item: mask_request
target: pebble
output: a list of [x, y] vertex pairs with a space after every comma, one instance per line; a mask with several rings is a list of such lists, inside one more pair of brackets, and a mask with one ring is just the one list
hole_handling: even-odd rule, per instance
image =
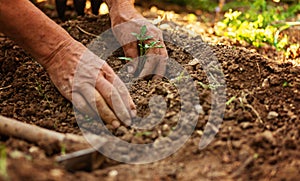
[[25, 154], [23, 152], [16, 150], [13, 151], [9, 154], [11, 158], [15, 159], [19, 159], [25, 157]]
[[241, 125], [242, 130], [243, 129], [247, 129], [252, 127], [252, 123], [246, 122], [242, 122]]
[[39, 151], [39, 148], [35, 146], [31, 146], [33, 147], [30, 147], [29, 151], [30, 153], [34, 153]]
[[116, 135], [123, 135], [127, 133], [128, 133], [128, 131], [126, 127], [122, 126], [120, 126], [117, 130]]
[[266, 140], [274, 145], [275, 143], [276, 145], [276, 140], [273, 135], [271, 131], [270, 131], [267, 130], [263, 132], [261, 136], [266, 139]]
[[131, 140], [133, 136], [131, 133], [126, 133], [125, 135], [121, 137], [122, 139], [123, 140], [128, 142], [131, 141]]
[[267, 118], [268, 119], [273, 119], [278, 117], [279, 115], [277, 112], [273, 111], [272, 111], [268, 113]]
[[54, 177], [62, 177], [63, 176], [63, 172], [59, 169], [53, 169], [50, 171], [50, 175], [52, 175]]
[[205, 113], [202, 106], [198, 104], [196, 106], [195, 104], [195, 109], [198, 114], [204, 115]]
[[162, 130], [165, 131], [169, 131], [170, 129], [169, 125], [165, 124], [162, 126]]
[[162, 24], [158, 27], [163, 30], [167, 30], [172, 29], [170, 25], [166, 24]]
[[270, 87], [269, 80], [267, 77], [266, 80], [265, 78], [262, 84], [262, 87], [266, 88]]
[[112, 170], [107, 174], [111, 177], [116, 177], [118, 175], [118, 171], [116, 170]]

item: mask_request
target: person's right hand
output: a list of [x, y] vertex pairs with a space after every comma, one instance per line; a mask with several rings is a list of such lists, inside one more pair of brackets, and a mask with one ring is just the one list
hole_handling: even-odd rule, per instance
[[71, 100], [74, 105], [79, 111], [92, 117], [96, 116], [98, 111], [100, 116], [106, 123], [111, 124], [115, 127], [119, 127], [121, 121], [127, 124], [131, 122], [131, 117], [134, 117], [136, 113], [135, 106], [124, 83], [118, 77], [107, 63], [99, 58], [80, 43], [73, 40], [71, 42], [63, 43], [60, 47], [50, 58], [47, 62], [44, 66], [49, 74], [51, 79], [62, 95], [68, 99]]

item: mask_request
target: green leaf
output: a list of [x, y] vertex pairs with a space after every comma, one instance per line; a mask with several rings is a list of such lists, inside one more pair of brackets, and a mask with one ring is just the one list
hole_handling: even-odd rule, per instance
[[151, 42], [149, 45], [150, 47], [154, 47], [159, 41], [153, 41], [155, 42]]
[[126, 57], [117, 57], [121, 60], [132, 61], [133, 59], [134, 58]]
[[289, 86], [289, 83], [286, 81], [285, 81], [282, 86], [285, 87]]
[[139, 35], [139, 34], [132, 32], [131, 34], [136, 37], [140, 36]]
[[149, 44], [145, 44], [144, 47], [146, 49], [147, 49], [151, 48]]
[[140, 33], [141, 37], [144, 37], [145, 36], [147, 32], [147, 28], [146, 25], [143, 25], [141, 28]]
[[145, 35], [144, 40], [148, 40], [153, 38], [153, 36], [149, 35], [150, 36], [146, 36]]
[[234, 96], [230, 98], [226, 103], [227, 107], [228, 106], [236, 99], [236, 96]]

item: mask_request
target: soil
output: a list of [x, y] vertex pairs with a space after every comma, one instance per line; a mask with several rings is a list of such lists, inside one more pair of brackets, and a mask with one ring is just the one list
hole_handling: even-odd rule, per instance
[[[214, 103], [211, 98], [213, 90], [219, 91], [219, 87], [208, 87], [207, 76], [201, 63], [194, 63], [192, 55], [185, 50], [171, 43], [165, 43], [170, 57], [183, 66], [192, 78], [203, 110], [199, 114], [198, 122], [192, 135], [184, 145], [175, 153], [165, 159], [153, 163], [137, 165], [126, 164], [107, 159], [101, 167], [89, 172], [81, 171], [69, 172], [60, 165], [55, 162], [55, 157], [59, 155], [61, 150], [54, 150], [50, 152], [39, 146], [20, 139], [0, 135], [0, 143], [5, 149], [7, 156], [0, 159], [7, 161], [7, 177], [11, 180], [145, 180], [300, 180], [300, 173], [300, 68], [288, 62], [279, 62], [268, 55], [274, 55], [271, 50], [266, 53], [254, 51], [250, 48], [241, 46], [215, 45], [206, 45], [200, 37], [191, 37], [172, 22], [164, 22], [172, 27], [176, 26], [178, 30], [170, 37], [165, 32], [165, 38], [175, 41], [184, 39], [183, 46], [189, 49], [187, 45], [203, 45], [210, 48], [211, 52], [202, 53], [202, 56], [210, 53], [214, 55], [220, 64], [226, 83], [226, 96], [226, 108], [223, 121], [219, 131], [211, 143], [202, 150], [197, 149], [199, 142], [204, 133], [204, 128], [210, 117]], [[50, 80], [44, 69], [28, 54], [5, 36], [0, 36], [0, 114], [24, 122], [63, 133], [83, 134], [78, 126], [73, 108], [70, 102], [61, 96]], [[166, 102], [167, 109], [166, 115], [161, 123], [146, 132], [123, 126], [115, 130], [109, 129], [115, 135], [128, 142], [141, 144], [155, 142], [169, 135], [175, 125], [181, 104], [178, 92], [170, 80], [164, 79], [159, 81], [141, 80], [135, 81], [130, 90], [131, 95], [137, 106], [139, 116], [145, 117], [151, 113], [148, 104], [153, 95], [161, 95]], [[108, 16], [94, 16], [89, 15], [64, 22], [54, 19], [77, 40], [86, 45], [95, 37], [80, 30], [78, 26], [87, 32], [98, 35], [111, 27]], [[117, 58], [124, 55], [120, 48], [106, 60], [116, 72], [126, 63]], [[189, 97], [190, 103], [194, 106], [195, 97]], [[186, 110], [192, 109], [188, 104]], [[0, 178], [5, 181], [5, 175]], [[168, 70], [172, 69], [171, 65]]]

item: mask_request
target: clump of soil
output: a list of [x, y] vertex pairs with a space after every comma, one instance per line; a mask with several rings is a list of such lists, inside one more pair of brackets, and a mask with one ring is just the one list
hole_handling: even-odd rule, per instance
[[[208, 46], [199, 37], [193, 38], [178, 31], [171, 34], [165, 34], [165, 39], [176, 41], [184, 39], [180, 47], [171, 42], [166, 44], [170, 57], [184, 67], [193, 80], [193, 84], [196, 88], [198, 97], [189, 97], [190, 103], [186, 108], [187, 113], [193, 109], [194, 101], [198, 99], [201, 105], [201, 111], [198, 110], [198, 121], [191, 137], [178, 152], [163, 160], [151, 164], [139, 165], [120, 164], [108, 159], [101, 168], [90, 172], [83, 172], [69, 173], [60, 166], [54, 163], [54, 157], [60, 153], [46, 155], [45, 151], [35, 145], [21, 140], [0, 136], [1, 144], [6, 146], [8, 165], [8, 174], [11, 180], [98, 180], [102, 178], [106, 180], [114, 179], [119, 180], [201, 180], [232, 179], [251, 180], [268, 179], [283, 180], [296, 180], [300, 178], [300, 119], [300, 69], [289, 64], [277, 64], [259, 55], [241, 47], [231, 47], [222, 45]], [[82, 134], [76, 121], [71, 103], [62, 97], [53, 85], [44, 69], [29, 55], [7, 38], [2, 35], [0, 43], [0, 114], [27, 123], [64, 133]], [[167, 106], [166, 114], [161, 123], [147, 131], [143, 131], [124, 126], [111, 132], [126, 141], [139, 144], [150, 143], [167, 136], [175, 129], [177, 119], [181, 104], [177, 89], [170, 80], [164, 79], [160, 81], [138, 80], [132, 86], [130, 92], [138, 108], [139, 116], [144, 117], [150, 115], [149, 103], [150, 99], [154, 94], [161, 95]], [[215, 56], [220, 65], [226, 84], [226, 98], [226, 108], [223, 121], [220, 129], [212, 143], [202, 151], [198, 149], [199, 140], [204, 134], [203, 130], [211, 115], [218, 119], [218, 109], [211, 109], [214, 104], [212, 92], [222, 90], [217, 87], [210, 86], [204, 65], [200, 63], [192, 63], [194, 57], [186, 51], [196, 47], [188, 45], [202, 45], [210, 50], [209, 54]], [[74, 38], [86, 45], [95, 38], [79, 29], [98, 35], [108, 29], [110, 25], [108, 16], [86, 16], [61, 24]], [[126, 63], [117, 58], [123, 56], [123, 52], [119, 49], [106, 60], [116, 72]], [[200, 48], [198, 54], [207, 55], [202, 52]], [[150, 110], [159, 112], [163, 106], [155, 110]], [[217, 132], [216, 127], [212, 126], [212, 130]], [[14, 153], [19, 151], [19, 157]], [[207, 63], [208, 59], [201, 62]], [[159, 105], [159, 102], [152, 102]]]

